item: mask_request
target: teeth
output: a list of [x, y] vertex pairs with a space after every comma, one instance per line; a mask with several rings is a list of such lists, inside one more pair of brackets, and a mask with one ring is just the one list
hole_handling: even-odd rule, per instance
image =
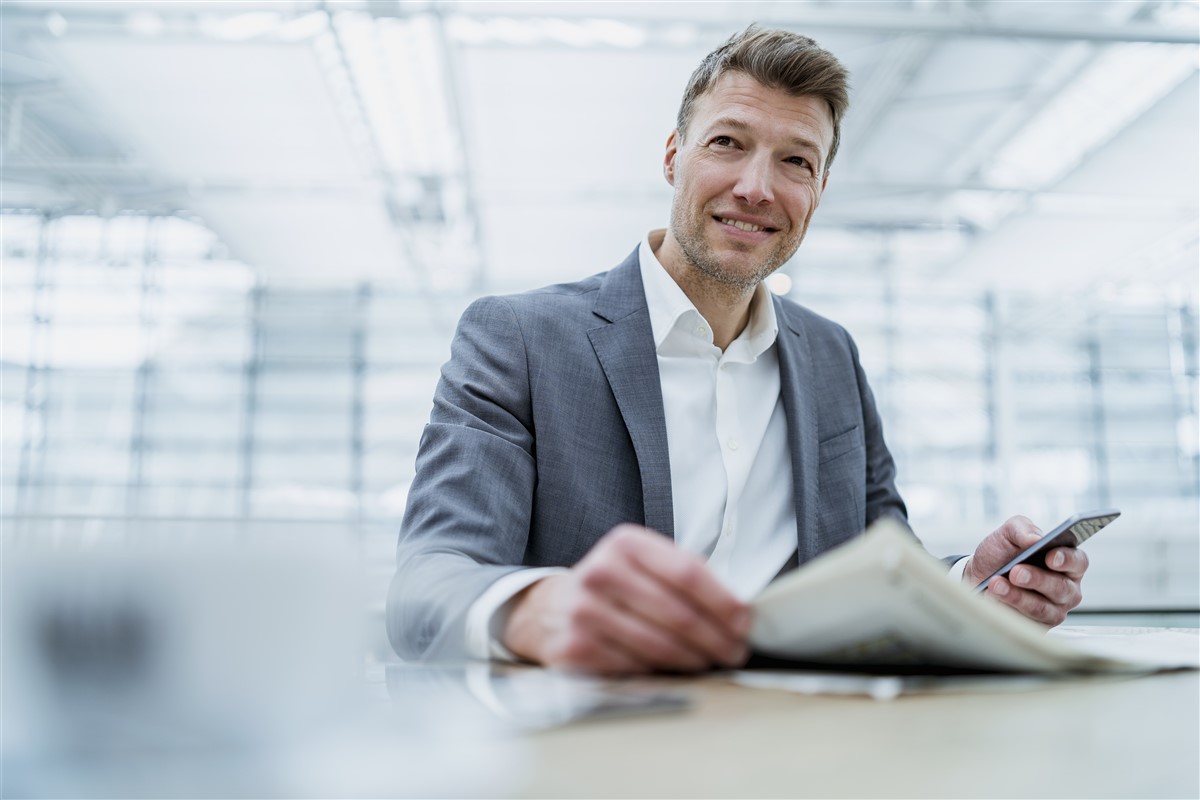
[[744, 231], [751, 232], [756, 232], [764, 230], [766, 229], [763, 227], [747, 223], [726, 218], [721, 218], [720, 221], [725, 224], [730, 225]]

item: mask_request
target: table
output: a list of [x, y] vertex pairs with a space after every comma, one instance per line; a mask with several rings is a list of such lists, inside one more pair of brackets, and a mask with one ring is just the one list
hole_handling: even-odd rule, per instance
[[807, 696], [785, 691], [745, 688], [723, 677], [700, 679], [661, 679], [659, 686], [687, 689], [693, 706], [679, 713], [586, 722], [528, 735], [531, 768], [517, 791], [527, 797], [1139, 797], [1200, 797], [1200, 672], [1178, 672], [1141, 677], [1089, 677], [960, 693], [905, 696], [882, 702], [869, 697]]
[[[608, 681], [540, 669], [484, 663], [387, 665], [375, 676], [323, 680], [325, 673], [268, 660], [262, 665], [247, 652], [219, 655], [234, 670], [167, 660], [136, 683], [108, 672], [5, 672], [5, 714], [0, 752], [0, 797], [686, 797], [1200, 797], [1200, 670], [1140, 676], [939, 678], [900, 687], [914, 692], [895, 694], [898, 679], [836, 677], [821, 688], [844, 692], [847, 681], [859, 695], [815, 695], [743, 685], [781, 674], [762, 672]], [[666, 701], [649, 713], [601, 719], [576, 717], [599, 701], [626, 711], [649, 694]], [[1169, 637], [1193, 655], [1194, 633]], [[57, 663], [16, 659], [15, 665]]]

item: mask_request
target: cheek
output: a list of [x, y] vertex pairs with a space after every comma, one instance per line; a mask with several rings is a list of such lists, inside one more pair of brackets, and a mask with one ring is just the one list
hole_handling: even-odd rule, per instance
[[811, 218], [819, 204], [821, 194], [818, 186], [814, 184], [811, 186], [806, 186], [803, 190], [799, 192], [796, 207], [797, 218], [802, 219], [807, 223]]
[[731, 191], [738, 181], [738, 170], [732, 165], [723, 163], [717, 160], [710, 160], [693, 162], [688, 175], [688, 184], [689, 190], [692, 194], [707, 199]]
[[791, 225], [793, 233], [801, 231], [808, 223], [815, 207], [813, 200], [814, 195], [807, 190], [798, 190], [790, 193], [787, 199], [781, 208]]

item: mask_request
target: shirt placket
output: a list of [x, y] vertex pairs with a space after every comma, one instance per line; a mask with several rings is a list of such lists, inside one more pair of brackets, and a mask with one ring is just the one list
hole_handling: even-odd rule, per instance
[[750, 448], [744, 438], [744, 431], [740, 419], [739, 401], [736, 383], [738, 366], [741, 362], [730, 357], [728, 352], [715, 364], [716, 431], [726, 475], [726, 503], [717, 540], [712, 559], [718, 562], [728, 562], [738, 535], [739, 502], [744, 489], [749, 468]]

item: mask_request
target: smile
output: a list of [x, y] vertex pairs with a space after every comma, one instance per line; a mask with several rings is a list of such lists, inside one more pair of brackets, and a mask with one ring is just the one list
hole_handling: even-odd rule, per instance
[[716, 219], [723, 224], [731, 226], [743, 231], [750, 232], [755, 232], [768, 231], [773, 232], [777, 229], [757, 225], [728, 218], [717, 217]]

